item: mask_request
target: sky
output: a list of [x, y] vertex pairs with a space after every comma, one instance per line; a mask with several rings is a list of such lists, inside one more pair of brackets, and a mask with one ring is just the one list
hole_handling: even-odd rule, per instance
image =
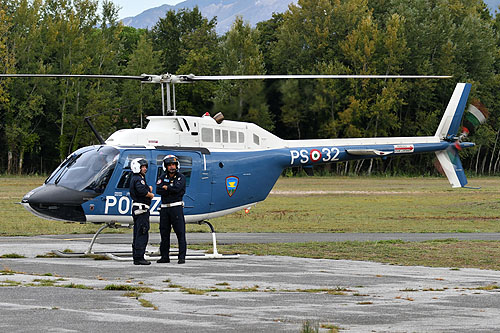
[[122, 8], [119, 12], [119, 18], [121, 19], [126, 17], [135, 16], [143, 12], [144, 10], [160, 6], [164, 4], [174, 5], [185, 0], [112, 0], [113, 3]]

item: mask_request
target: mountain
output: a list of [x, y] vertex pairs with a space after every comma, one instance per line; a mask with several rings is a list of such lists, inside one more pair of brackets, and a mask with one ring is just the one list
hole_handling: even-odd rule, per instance
[[[136, 16], [124, 18], [122, 21], [124, 25], [139, 28], [152, 28], [160, 18], [165, 17], [166, 12], [170, 10], [178, 10], [184, 8], [193, 8], [197, 5], [203, 15], [209, 19], [217, 17], [217, 24], [216, 31], [220, 36], [229, 30], [237, 15], [241, 16], [254, 27], [258, 22], [267, 20], [272, 17], [272, 13], [277, 12], [281, 13], [286, 11], [290, 3], [297, 3], [293, 0], [186, 0], [174, 6], [168, 5], [164, 5], [149, 9]], [[499, 11], [500, 0], [484, 0], [493, 15]]]
[[500, 0], [484, 0], [484, 1], [487, 5], [491, 13], [494, 14], [499, 11], [498, 6], [499, 8], [500, 2]]
[[164, 5], [149, 9], [134, 17], [127, 17], [122, 20], [124, 25], [139, 28], [152, 28], [160, 18], [165, 17], [166, 12], [170, 10], [178, 10], [184, 8], [193, 8], [197, 5], [200, 10], [202, 15], [210, 19], [216, 16], [218, 24], [216, 28], [217, 34], [223, 34], [228, 31], [237, 16], [241, 16], [254, 27], [258, 22], [267, 20], [271, 18], [273, 12], [284, 12], [288, 9], [288, 5], [297, 1], [291, 0], [187, 0], [174, 6], [168, 5]]

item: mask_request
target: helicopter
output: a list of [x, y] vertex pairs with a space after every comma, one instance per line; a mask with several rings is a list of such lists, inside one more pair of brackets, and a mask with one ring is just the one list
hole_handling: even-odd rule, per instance
[[[467, 180], [456, 150], [474, 146], [473, 142], [462, 142], [458, 132], [471, 87], [469, 83], [457, 84], [434, 136], [285, 140], [252, 123], [227, 120], [220, 113], [212, 117], [208, 114], [198, 117], [177, 115], [175, 107], [175, 84], [190, 83], [201, 81], [271, 79], [341, 79], [350, 78], [389, 79], [450, 78], [451, 76], [382, 75], [246, 75], [206, 76], [165, 74], [161, 75], [142, 74], [137, 76], [41, 74], [4, 74], [0, 77], [60, 77], [126, 79], [137, 80], [143, 83], [161, 83], [162, 101], [162, 116], [148, 116], [149, 122], [145, 128], [123, 129], [117, 131], [104, 140], [88, 121], [100, 144], [81, 148], [70, 154], [46, 180], [43, 185], [28, 192], [22, 199], [21, 204], [34, 215], [47, 219], [83, 223], [104, 224], [94, 236], [86, 253], [92, 253], [92, 247], [98, 235], [104, 228], [130, 227], [133, 223], [131, 212], [132, 206], [129, 190], [132, 173], [129, 162], [137, 158], [144, 158], [150, 163], [146, 177], [147, 183], [154, 184], [162, 171], [162, 159], [168, 155], [176, 155], [180, 163], [180, 171], [186, 176], [187, 184], [184, 200], [184, 210], [186, 223], [208, 224], [213, 236], [213, 258], [221, 257], [216, 248], [215, 230], [208, 220], [243, 210], [248, 211], [253, 206], [266, 199], [284, 169], [299, 166], [303, 167], [347, 161], [434, 152], [442, 167], [452, 187], [465, 187]], [[160, 196], [155, 195], [150, 208], [150, 222], [159, 223]]]

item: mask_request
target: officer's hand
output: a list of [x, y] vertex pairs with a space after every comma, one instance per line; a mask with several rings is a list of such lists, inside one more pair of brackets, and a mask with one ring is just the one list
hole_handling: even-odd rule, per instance
[[166, 190], [169, 188], [165, 185], [164, 185], [161, 187], [165, 190]]
[[152, 186], [149, 186], [150, 192], [152, 192], [153, 191]]
[[149, 193], [145, 196], [152, 199], [153, 197], [154, 199], [154, 194], [151, 192], [147, 192]]

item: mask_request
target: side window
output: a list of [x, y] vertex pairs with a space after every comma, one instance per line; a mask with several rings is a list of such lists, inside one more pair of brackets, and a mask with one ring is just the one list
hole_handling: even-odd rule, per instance
[[230, 142], [233, 143], [237, 143], [237, 132], [235, 131], [230, 131]]
[[253, 140], [256, 145], [260, 145], [260, 140], [259, 136], [258, 136], [255, 134], [253, 134]]
[[[130, 154], [128, 155], [127, 155], [123, 163], [124, 167], [122, 168], [124, 169], [116, 187], [118, 189], [129, 189], [130, 187], [130, 181], [132, 177], [132, 173], [130, 169], [130, 165], [131, 161], [137, 158], [141, 158], [146, 159], [146, 156], [141, 154]], [[149, 160], [149, 168], [151, 168], [152, 164]]]
[[244, 137], [245, 137], [243, 132], [238, 132], [238, 135], [239, 143], [244, 143]]
[[215, 129], [214, 132], [215, 136], [215, 140], [213, 141], [217, 142], [221, 142], [221, 130], [219, 129]]
[[[130, 169], [130, 165], [131, 161], [137, 158], [141, 158], [146, 159], [146, 157], [145, 155], [137, 154], [129, 154], [124, 162], [124, 169], [128, 168], [129, 169]], [[151, 163], [149, 163], [149, 167], [151, 167]], [[149, 160], [148, 162], [150, 162]]]
[[[186, 186], [189, 186], [190, 182], [191, 175], [192, 169], [192, 158], [188, 156], [176, 155], [178, 157], [180, 166], [180, 171], [186, 178]], [[160, 179], [159, 178], [163, 172], [163, 169], [162, 164], [163, 160], [166, 155], [159, 155], [158, 154], [156, 163], [158, 167], [156, 179]]]
[[127, 189], [130, 188], [130, 181], [132, 177], [132, 172], [130, 171], [123, 171], [122, 176], [121, 176], [117, 186], [117, 188], [123, 189]]
[[201, 133], [201, 137], [203, 142], [213, 142], [213, 129], [209, 128], [202, 128]]
[[228, 143], [228, 131], [226, 130], [222, 130], [222, 135], [223, 143]]

